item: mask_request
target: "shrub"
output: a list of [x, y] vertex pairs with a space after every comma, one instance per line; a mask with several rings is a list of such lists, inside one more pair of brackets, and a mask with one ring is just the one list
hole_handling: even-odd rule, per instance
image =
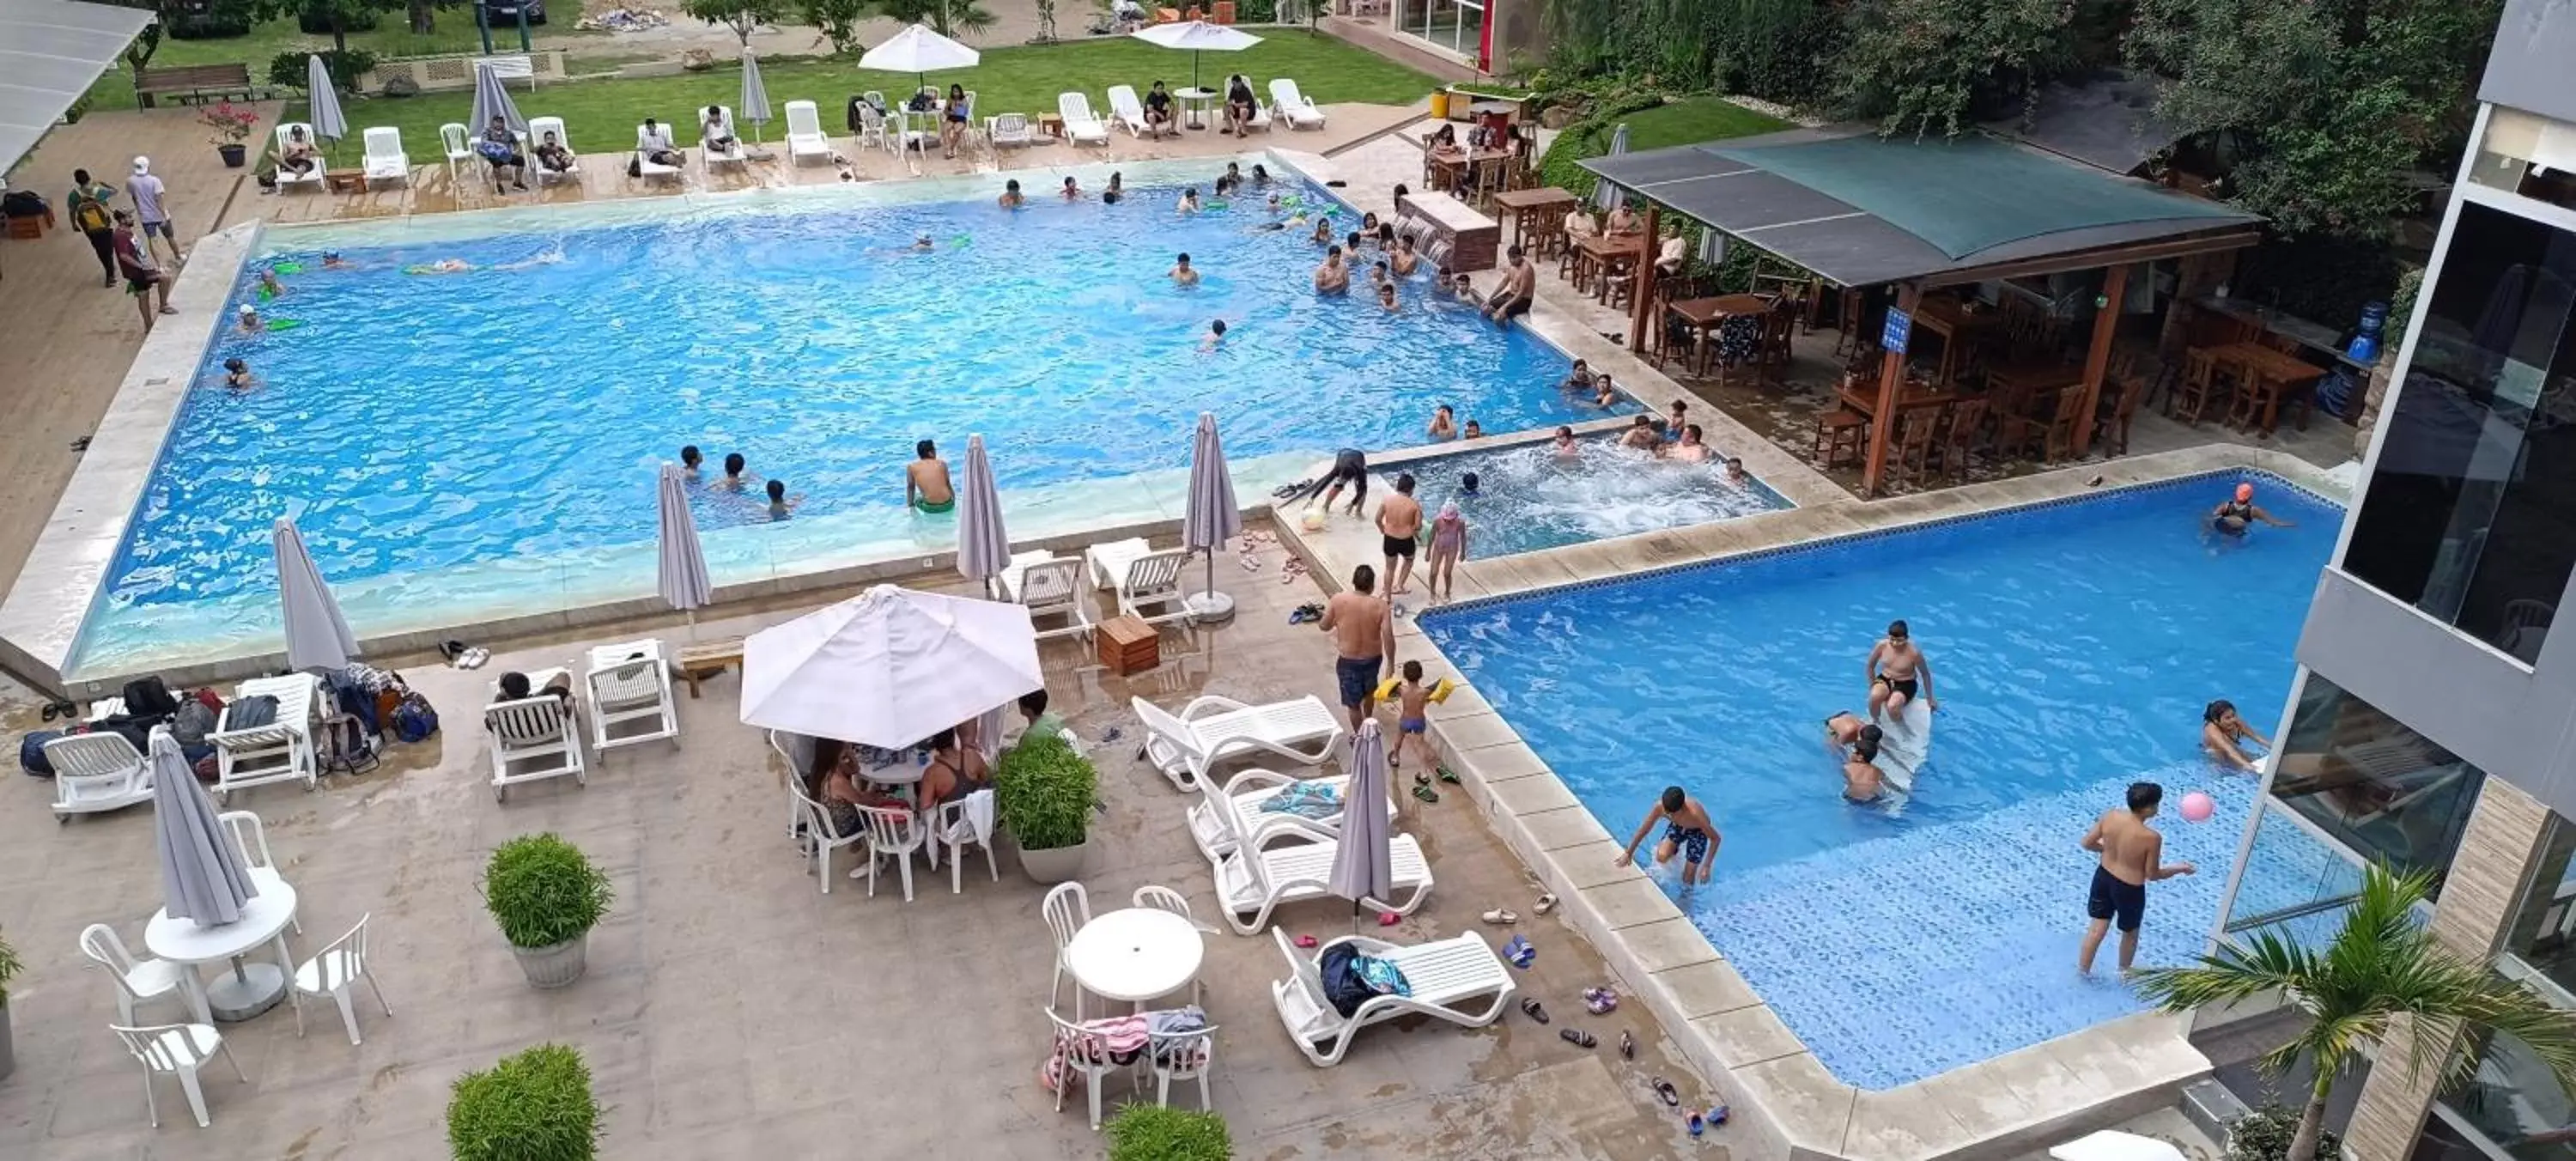
[[587, 1161], [598, 1156], [599, 1107], [592, 1092], [589, 1070], [580, 1052], [566, 1045], [543, 1044], [502, 1059], [492, 1069], [467, 1073], [454, 1083], [446, 1118], [451, 1152], [456, 1161]]
[[0, 938], [0, 1007], [5, 1007], [8, 999], [7, 989], [10, 981], [23, 971], [23, 964], [14, 949], [4, 938]]
[[[2268, 1104], [2237, 1120], [2229, 1128], [2225, 1161], [2286, 1161], [2300, 1120], [2300, 1111], [2275, 1104]], [[2340, 1157], [2340, 1140], [2331, 1130], [2321, 1130], [2317, 1157]]]
[[377, 53], [364, 49], [300, 51], [280, 53], [273, 57], [268, 70], [268, 82], [272, 85], [303, 90], [309, 81], [308, 57], [319, 56], [324, 62], [326, 71], [341, 92], [354, 91], [358, 77], [374, 69], [378, 61]]
[[1228, 1161], [1232, 1156], [1230, 1136], [1224, 1120], [1214, 1113], [1132, 1103], [1121, 1108], [1106, 1124], [1109, 1161]]
[[1097, 789], [1097, 771], [1090, 760], [1077, 753], [1061, 735], [1049, 735], [1026, 740], [1001, 755], [995, 770], [997, 813], [1024, 850], [1045, 850], [1079, 845], [1085, 841]]
[[551, 947], [581, 936], [598, 923], [614, 898], [608, 879], [578, 849], [551, 832], [512, 839], [495, 850], [485, 872], [483, 888], [487, 906], [512, 946], [523, 948]]

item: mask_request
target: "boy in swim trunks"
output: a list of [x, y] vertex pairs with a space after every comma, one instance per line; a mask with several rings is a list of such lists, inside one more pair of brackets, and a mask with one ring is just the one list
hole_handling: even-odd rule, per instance
[[1882, 738], [1880, 727], [1869, 725], [1861, 727], [1843, 761], [1842, 773], [1845, 780], [1844, 797], [1850, 802], [1863, 803], [1879, 798], [1884, 784], [1883, 775], [1874, 764]]
[[2118, 963], [2123, 976], [2131, 972], [2145, 903], [2147, 883], [2196, 872], [2191, 862], [2161, 863], [2162, 835], [2146, 824], [2158, 811], [2163, 791], [2159, 784], [2139, 781], [2128, 788], [2125, 809], [2107, 810], [2084, 836], [2081, 847], [2100, 856], [2089, 890], [2086, 912], [2091, 922], [2079, 952], [2079, 973], [2089, 975], [2097, 949], [2115, 918], [2121, 931]]
[[1928, 709], [1937, 710], [1937, 700], [1931, 696], [1931, 678], [1928, 661], [1918, 646], [1911, 643], [1909, 628], [1904, 620], [1895, 620], [1889, 626], [1886, 637], [1876, 644], [1865, 662], [1870, 717], [1875, 721], [1886, 711], [1902, 715], [1904, 706], [1920, 694]]
[[1382, 536], [1384, 567], [1389, 583], [1387, 596], [1392, 597], [1407, 594], [1406, 583], [1416, 555], [1418, 537], [1425, 519], [1421, 503], [1412, 496], [1417, 480], [1409, 473], [1399, 474], [1395, 484], [1396, 494], [1381, 503], [1376, 518], [1376, 525]]
[[937, 456], [934, 441], [925, 438], [917, 443], [917, 460], [907, 465], [906, 504], [926, 514], [942, 514], [952, 511], [955, 505], [955, 496], [948, 468]]
[[1678, 852], [1684, 855], [1683, 885], [1708, 882], [1712, 873], [1713, 853], [1723, 840], [1701, 804], [1687, 796], [1680, 786], [1668, 786], [1619, 857], [1614, 860], [1614, 866], [1630, 866], [1636, 849], [1659, 820], [1668, 826], [1655, 851], [1657, 865], [1667, 865]]
[[1427, 740], [1427, 713], [1432, 687], [1423, 681], [1423, 667], [1419, 661], [1406, 661], [1401, 670], [1403, 680], [1397, 691], [1399, 706], [1399, 740], [1389, 765], [1400, 768], [1403, 754], [1408, 745], [1415, 746], [1421, 755], [1422, 768], [1429, 769], [1437, 765], [1437, 759]]

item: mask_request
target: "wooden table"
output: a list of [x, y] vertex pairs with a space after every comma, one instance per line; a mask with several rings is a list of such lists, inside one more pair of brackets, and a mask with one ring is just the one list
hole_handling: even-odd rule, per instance
[[1642, 259], [1644, 252], [1644, 234], [1637, 233], [1616, 235], [1586, 235], [1573, 240], [1578, 257], [1574, 280], [1577, 290], [1583, 290], [1588, 278], [1596, 300], [1605, 299], [1608, 278], [1622, 272], [1619, 268], [1623, 265], [1631, 269]]
[[1040, 114], [1038, 121], [1041, 132], [1052, 138], [1061, 139], [1064, 135], [1064, 124], [1060, 114]]
[[674, 662], [693, 699], [700, 698], [699, 684], [702, 677], [721, 674], [726, 668], [739, 668], [743, 660], [744, 638], [736, 637], [722, 640], [683, 645], [676, 652]]
[[[1837, 394], [1843, 404], [1865, 416], [1874, 418], [1877, 404], [1875, 380], [1866, 389], [1856, 388], [1846, 385], [1838, 387]], [[1896, 405], [1899, 411], [1913, 410], [1920, 407], [1945, 405], [1960, 399], [1958, 392], [1943, 390], [1901, 393]]]
[[[2262, 406], [2259, 435], [2267, 439], [2275, 433], [2281, 397], [2284, 393], [2301, 388], [2312, 388], [2326, 370], [2297, 357], [2256, 342], [2240, 342], [2211, 348], [2199, 348], [2220, 365], [2238, 367], [2247, 390], [2258, 393]], [[2306, 402], [2301, 411], [2300, 428], [2305, 431], [2308, 415], [2313, 409], [2313, 402]]]
[[[1759, 316], [1771, 309], [1771, 303], [1757, 294], [1740, 293], [1730, 295], [1666, 302], [1665, 314], [1691, 328], [1694, 334], [1692, 365], [1700, 374], [1705, 374], [1710, 334], [1728, 318], [1742, 316]], [[1658, 350], [1658, 366], [1662, 366], [1665, 328], [1657, 328]]]
[[1970, 312], [1953, 299], [1924, 299], [1913, 316], [1913, 330], [1917, 332], [1929, 331], [1943, 338], [1943, 346], [1934, 383], [1945, 388], [1952, 385], [1958, 355], [1963, 344], [1999, 321], [1999, 313], [1992, 310]]
[[1425, 153], [1425, 182], [1431, 189], [1455, 193], [1463, 186], [1463, 175], [1476, 165], [1510, 158], [1509, 150], [1496, 149], [1460, 150], [1451, 151], [1432, 149]]
[[1560, 217], [1579, 201], [1571, 192], [1557, 187], [1505, 191], [1495, 196], [1494, 204], [1498, 211], [1509, 211], [1513, 225], [1512, 245], [1520, 245], [1523, 235], [1531, 230], [1531, 223], [1538, 223], [1543, 229], [1552, 217]]

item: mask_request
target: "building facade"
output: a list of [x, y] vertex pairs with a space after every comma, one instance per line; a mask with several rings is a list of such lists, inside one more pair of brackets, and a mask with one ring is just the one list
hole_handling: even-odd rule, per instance
[[[2259, 806], [2248, 826], [2217, 933], [2223, 939], [2262, 929], [2310, 940], [2326, 937], [2369, 860], [2440, 875], [2430, 927], [2447, 944], [2576, 1012], [2576, 711], [2576, 634], [2552, 636], [2555, 611], [2576, 599], [2576, 192], [2576, 9], [2561, 0], [2509, 0], [2480, 94], [2481, 107], [2334, 557], [2321, 579], [2298, 649], [2299, 670]], [[2385, 1051], [2361, 1087], [2346, 1146], [2361, 1161], [2576, 1160], [2576, 1105], [2514, 1043], [2483, 1043], [2475, 1078], [2445, 1091], [2407, 1066], [2404, 1051]], [[2299, 891], [2246, 889], [2249, 864], [2277, 885], [2286, 866]]]

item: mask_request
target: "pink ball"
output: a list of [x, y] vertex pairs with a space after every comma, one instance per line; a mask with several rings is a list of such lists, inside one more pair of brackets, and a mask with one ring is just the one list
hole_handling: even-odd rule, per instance
[[2185, 820], [2195, 823], [2206, 822], [2214, 816], [2215, 806], [2213, 799], [2206, 793], [2195, 791], [2183, 796], [2180, 806], [2180, 813]]

